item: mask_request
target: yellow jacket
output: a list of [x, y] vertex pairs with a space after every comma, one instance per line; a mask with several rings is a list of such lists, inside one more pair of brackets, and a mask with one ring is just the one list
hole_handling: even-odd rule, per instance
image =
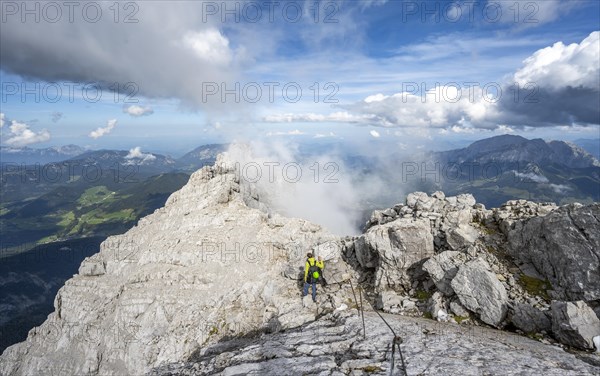
[[304, 281], [307, 282], [308, 271], [309, 271], [310, 266], [315, 265], [321, 269], [322, 271], [324, 268], [324, 262], [315, 260], [314, 257], [312, 257], [307, 259], [305, 266]]

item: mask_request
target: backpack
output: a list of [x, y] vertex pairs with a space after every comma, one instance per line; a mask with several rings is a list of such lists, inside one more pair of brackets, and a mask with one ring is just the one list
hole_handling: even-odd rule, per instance
[[315, 261], [312, 261], [315, 263], [311, 264], [309, 260], [309, 264], [310, 266], [308, 272], [308, 277], [310, 277], [310, 281], [314, 283], [318, 281], [321, 275], [321, 269], [317, 266]]

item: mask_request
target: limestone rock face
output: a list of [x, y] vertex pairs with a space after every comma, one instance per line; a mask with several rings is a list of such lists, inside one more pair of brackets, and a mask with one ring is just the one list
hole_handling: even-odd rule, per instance
[[389, 312], [396, 313], [400, 312], [400, 308], [402, 305], [402, 297], [397, 294], [394, 291], [386, 290], [379, 293], [377, 304], [377, 308]]
[[423, 264], [423, 269], [428, 272], [436, 286], [437, 289], [448, 296], [452, 295], [454, 292], [451, 286], [451, 282], [458, 272], [458, 267], [466, 262], [466, 258], [463, 253], [455, 251], [446, 251], [432, 257]]
[[493, 326], [499, 326], [505, 318], [507, 311], [508, 296], [504, 287], [492, 272], [489, 271], [490, 267], [482, 260], [478, 259], [460, 266], [456, 276], [452, 279], [451, 286], [459, 298], [462, 305], [471, 311], [477, 313], [482, 321]]
[[0, 375], [64, 375], [87, 374], [114, 375], [139, 375], [162, 363], [186, 358], [198, 349], [225, 336], [232, 336], [259, 328], [275, 320], [280, 328], [297, 326], [314, 319], [314, 309], [303, 309], [298, 284], [285, 277], [283, 272], [291, 265], [302, 268], [306, 252], [312, 250], [326, 258], [326, 268], [337, 270], [336, 264], [341, 263], [339, 249], [330, 246], [326, 252], [319, 245], [340, 240], [318, 226], [299, 219], [290, 219], [260, 211], [259, 193], [240, 179], [226, 155], [221, 155], [215, 166], [205, 167], [192, 175], [187, 185], [170, 196], [165, 206], [139, 221], [137, 225], [123, 235], [111, 236], [101, 244], [100, 252], [83, 261], [78, 273], [60, 289], [55, 299], [55, 310], [42, 325], [31, 330], [26, 341], [8, 348], [0, 359]]
[[554, 210], [546, 216], [537, 216], [526, 220], [514, 222], [506, 231], [509, 244], [509, 251], [517, 258], [525, 262], [530, 262], [551, 282], [559, 297], [568, 300], [595, 300], [600, 299], [600, 204], [585, 206], [573, 204]]
[[512, 309], [513, 313], [510, 321], [519, 329], [526, 333], [538, 333], [543, 331], [550, 332], [552, 329], [552, 323], [549, 317], [549, 313], [544, 312], [530, 305], [521, 303], [517, 303]]
[[432, 255], [434, 250], [433, 243], [433, 237], [430, 230], [429, 220], [423, 219], [400, 218], [386, 224], [373, 226], [355, 242], [355, 250], [358, 261], [364, 267], [376, 267], [376, 282], [379, 289], [389, 288], [406, 289], [411, 285], [405, 272], [414, 264]]
[[450, 248], [455, 250], [459, 250], [464, 249], [474, 243], [480, 235], [479, 231], [472, 226], [467, 224], [463, 224], [455, 228], [453, 228], [448, 232], [447, 241]]
[[[565, 300], [585, 300], [597, 311], [600, 292], [600, 204], [584, 206], [577, 204], [559, 207], [551, 203], [536, 203], [524, 200], [511, 200], [498, 209], [487, 210], [470, 195], [447, 196], [441, 192], [435, 192], [430, 196], [423, 192], [416, 192], [408, 195], [405, 203], [375, 212], [366, 225], [366, 232], [347, 247], [345, 253], [351, 261], [354, 256], [366, 276], [373, 271], [372, 285], [380, 300], [389, 302], [384, 310], [403, 313], [398, 307], [397, 299], [391, 299], [389, 291], [394, 291], [402, 297], [420, 300], [427, 296], [438, 296], [437, 300], [429, 301], [427, 305], [419, 305], [420, 310], [435, 317], [440, 310], [463, 317], [470, 316], [466, 310], [485, 323], [501, 328], [509, 322], [524, 332], [551, 333], [550, 298]], [[418, 221], [422, 221], [414, 232], [426, 233], [427, 223], [433, 239], [433, 252], [419, 252], [410, 252], [413, 271], [398, 262], [392, 239], [399, 236], [391, 228], [397, 226], [401, 235]], [[554, 334], [555, 338], [562, 342], [563, 336]], [[508, 305], [512, 309], [507, 316]]]
[[[406, 293], [411, 289], [415, 275], [411, 275], [410, 268], [414, 268], [413, 274], [422, 273], [419, 265], [437, 252], [444, 250], [466, 252], [481, 237], [481, 233], [473, 224], [474, 218], [483, 208], [475, 208], [476, 203], [473, 195], [465, 194], [454, 197], [448, 197], [442, 192], [435, 192], [430, 196], [423, 192], [416, 192], [408, 195], [405, 204], [397, 204], [392, 208], [374, 211], [366, 225], [366, 232], [354, 240], [348, 249], [356, 259], [361, 268], [375, 270], [375, 290], [380, 291], [391, 289]], [[439, 287], [448, 295], [452, 292], [443, 286], [449, 283], [448, 277], [438, 276]], [[442, 266], [432, 262], [428, 265], [439, 273], [444, 273]]]
[[[327, 315], [298, 329], [259, 335], [251, 338], [235, 339], [210, 346], [204, 354], [192, 357], [184, 362], [163, 365], [151, 371], [151, 376], [170, 375], [192, 376], [203, 375], [258, 375], [265, 376], [296, 375], [377, 375], [402, 374], [400, 358], [397, 350], [394, 356], [394, 370], [390, 370], [392, 357], [391, 344], [393, 336], [387, 327], [374, 312], [365, 312], [366, 337], [363, 337], [361, 317], [346, 310]], [[452, 324], [387, 314], [381, 314], [403, 341], [401, 348], [408, 375], [509, 375], [513, 374], [559, 376], [591, 376], [597, 374], [597, 368], [556, 347], [542, 344], [524, 337], [496, 330], [478, 327], [472, 329]]]
[[600, 320], [589, 306], [582, 301], [572, 302], [563, 302], [557, 301], [552, 303], [553, 325], [553, 331], [556, 337], [564, 343], [575, 347], [593, 350], [594, 348], [593, 338], [600, 335]]
[[102, 275], [106, 272], [104, 263], [100, 261], [92, 261], [95, 260], [91, 258], [85, 261], [87, 262], [81, 264], [78, 271], [80, 275], [87, 276], [97, 276]]

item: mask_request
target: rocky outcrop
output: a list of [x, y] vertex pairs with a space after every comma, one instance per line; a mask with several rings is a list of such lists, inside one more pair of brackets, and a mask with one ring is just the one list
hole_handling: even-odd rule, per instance
[[545, 216], [558, 208], [557, 204], [551, 203], [537, 203], [524, 200], [513, 200], [508, 201], [499, 208], [492, 209], [492, 218], [498, 225], [501, 231], [505, 234], [507, 234], [515, 222], [520, 222], [532, 218]]
[[553, 329], [554, 334], [561, 342], [575, 347], [592, 350], [594, 349], [594, 345], [593, 338], [600, 335], [600, 320], [589, 306], [582, 301], [570, 302], [561, 302], [557, 301], [552, 303]]
[[600, 203], [587, 206], [573, 204], [554, 210], [546, 216], [535, 216], [524, 220], [512, 222], [505, 230], [508, 241], [508, 249], [512, 256], [526, 263], [531, 263], [553, 286], [555, 299], [579, 300], [600, 300]]
[[515, 303], [511, 310], [512, 311], [511, 322], [519, 329], [526, 333], [541, 333], [543, 332], [548, 333], [552, 330], [551, 313], [550, 311], [543, 311], [528, 304], [519, 303]]
[[299, 219], [286, 218], [260, 210], [259, 192], [241, 180], [224, 154], [215, 166], [205, 167], [192, 175], [187, 185], [170, 197], [163, 208], [140, 220], [136, 226], [123, 235], [109, 237], [100, 247], [100, 252], [85, 260], [76, 275], [60, 289], [55, 300], [55, 310], [42, 325], [31, 330], [26, 341], [7, 348], [0, 359], [0, 375], [72, 375], [76, 374], [139, 375], [162, 363], [186, 358], [199, 348], [222, 338], [248, 332], [276, 321], [279, 328], [294, 327], [314, 319], [314, 311], [302, 308], [299, 284], [286, 278], [283, 273], [289, 266], [302, 267], [306, 251], [313, 250], [325, 258], [328, 272], [341, 278], [344, 268], [336, 265], [341, 264], [340, 249], [330, 245], [325, 252], [321, 244], [335, 245], [339, 239], [318, 226]]
[[466, 262], [467, 256], [463, 253], [456, 251], [445, 251], [430, 258], [423, 264], [423, 268], [429, 275], [435, 284], [436, 288], [445, 295], [450, 296], [455, 292], [451, 287], [451, 283], [458, 271], [458, 267]]
[[[364, 262], [359, 267], [369, 267], [376, 274], [394, 275], [395, 284], [377, 277], [372, 280], [374, 292], [378, 291], [377, 306], [387, 312], [413, 315], [415, 310], [405, 310], [403, 302], [413, 299], [416, 310], [437, 319], [462, 321], [466, 318], [475, 318], [489, 325], [500, 327], [510, 324], [524, 333], [546, 336], [553, 333], [550, 299], [583, 299], [598, 310], [600, 268], [598, 255], [600, 232], [598, 221], [600, 204], [585, 206], [575, 204], [559, 208], [553, 203], [535, 203], [524, 200], [509, 201], [497, 209], [487, 210], [469, 195], [448, 197], [439, 191], [430, 196], [421, 191], [408, 195], [405, 203], [374, 213], [366, 224], [369, 240], [366, 244], [362, 236], [344, 250], [348, 260], [352, 260], [353, 254]], [[420, 260], [412, 258], [414, 270], [396, 269], [381, 271], [380, 259], [383, 247], [377, 246], [380, 242], [389, 243], [386, 229], [404, 221], [421, 220], [420, 233], [426, 232], [427, 219], [433, 240], [433, 253]], [[554, 338], [572, 346], [581, 346], [554, 332]]]
[[400, 218], [391, 222], [369, 228], [366, 233], [357, 239], [355, 243], [355, 253], [360, 265], [365, 268], [375, 268], [375, 283], [378, 289], [392, 288], [398, 290], [409, 290], [411, 282], [407, 274], [408, 269], [418, 262], [432, 255], [434, 250], [433, 243], [433, 237], [430, 230], [429, 220], [420, 218], [416, 219], [410, 218]]
[[462, 305], [471, 311], [478, 314], [481, 320], [486, 323], [498, 327], [502, 323], [506, 315], [507, 311], [508, 296], [504, 287], [496, 277], [496, 275], [490, 272], [490, 267], [482, 259], [478, 259], [460, 266], [456, 275], [452, 280], [451, 285], [452, 288], [459, 298]]
[[422, 191], [407, 195], [406, 204], [398, 204], [391, 208], [374, 212], [366, 225], [365, 234], [350, 241], [346, 248], [346, 253], [349, 258], [357, 260], [359, 269], [374, 269], [374, 291], [390, 289], [406, 294], [411, 290], [416, 274], [422, 273], [421, 264], [437, 252], [444, 250], [465, 251], [473, 246], [480, 234], [472, 224], [477, 211], [474, 207], [475, 199], [470, 195], [460, 195], [456, 197], [447, 197], [441, 192], [435, 192], [431, 197]]

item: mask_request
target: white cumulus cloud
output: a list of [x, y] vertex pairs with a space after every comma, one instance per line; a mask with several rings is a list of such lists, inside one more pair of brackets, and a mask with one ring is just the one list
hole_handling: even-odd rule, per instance
[[139, 146], [132, 149], [130, 149], [128, 155], [124, 158], [129, 159], [139, 159], [143, 162], [155, 160], [156, 158], [157, 157], [152, 154], [148, 153], [143, 153], [141, 150], [141, 146], [140, 148]]
[[573, 43], [568, 45], [558, 42], [551, 46], [539, 50], [524, 61], [524, 66], [514, 74], [514, 80], [522, 86], [528, 83], [533, 83], [545, 88], [558, 89], [569, 87], [583, 87], [597, 90], [600, 86], [600, 31], [594, 31], [580, 43]]
[[129, 105], [131, 106], [128, 106], [123, 108], [123, 112], [128, 114], [134, 117], [147, 116], [148, 116], [154, 113], [153, 109], [149, 106], [148, 106]]
[[114, 119], [110, 119], [112, 120], [108, 120], [106, 127], [100, 127], [95, 130], [91, 132], [90, 131], [89, 137], [96, 139], [97, 139], [107, 134], [109, 134], [116, 125], [118, 120]]
[[387, 3], [389, 1], [387, 0], [360, 0], [359, 3], [361, 8], [364, 9], [371, 7], [381, 6]]
[[229, 40], [218, 31], [215, 27], [197, 32], [187, 32], [183, 39], [183, 44], [194, 52], [199, 59], [212, 63], [221, 64], [227, 64], [231, 62], [232, 58], [232, 52], [229, 47]]
[[5, 121], [4, 118], [5, 120], [5, 115], [4, 113], [0, 113], [0, 127], [1, 129], [4, 125]]
[[548, 183], [549, 181], [545, 176], [536, 174], [537, 173], [531, 172], [521, 173], [517, 171], [514, 171], [515, 176], [522, 179], [526, 180], [530, 180], [537, 183]]
[[312, 137], [315, 138], [323, 138], [336, 137], [335, 133], [334, 132], [331, 132], [327, 133], [317, 133]]
[[347, 111], [340, 111], [329, 114], [303, 113], [294, 113], [274, 114], [263, 117], [264, 122], [280, 123], [285, 122], [334, 122], [357, 123], [365, 123], [374, 119], [374, 115], [359, 115], [353, 114]]
[[423, 95], [405, 92], [395, 94], [388, 96], [380, 94], [372, 95], [359, 102], [344, 106], [349, 112], [357, 114], [367, 123], [385, 127], [422, 127], [443, 128], [456, 126], [464, 127], [476, 122], [480, 127], [488, 128], [496, 126], [490, 122], [496, 115], [493, 101], [486, 97], [480, 87], [458, 88], [454, 86], [438, 86], [429, 90]]
[[270, 132], [266, 133], [266, 136], [282, 136], [289, 135], [293, 136], [304, 135], [305, 133], [297, 129], [289, 131], [284, 131]]
[[380, 133], [375, 130], [372, 130], [369, 132], [371, 136], [375, 138], [379, 138], [380, 137]]
[[5, 142], [7, 145], [15, 147], [21, 147], [36, 143], [47, 142], [50, 138], [50, 133], [45, 129], [38, 132], [32, 131], [27, 124], [23, 123], [13, 120], [9, 128], [10, 132], [9, 138]]
[[549, 184], [550, 188], [556, 193], [561, 194], [563, 194], [571, 190], [571, 189], [569, 186], [561, 184]]

